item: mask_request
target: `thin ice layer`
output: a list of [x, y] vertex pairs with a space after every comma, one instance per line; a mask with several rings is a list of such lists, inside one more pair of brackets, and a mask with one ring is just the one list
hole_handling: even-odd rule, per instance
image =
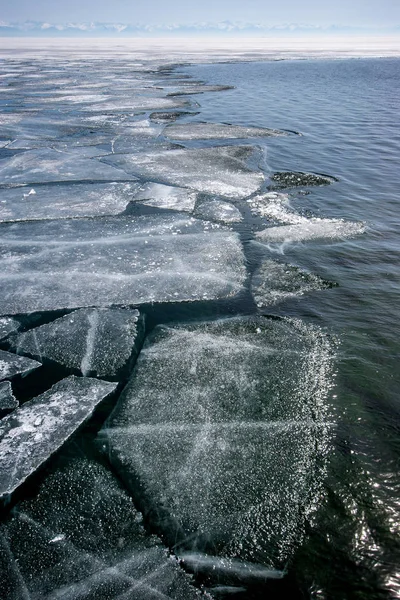
[[42, 185], [34, 187], [28, 186], [6, 189], [1, 191], [0, 214], [0, 222], [15, 221], [51, 219], [119, 214], [123, 212], [139, 188], [139, 184], [133, 183], [114, 183], [59, 185]]
[[141, 186], [140, 190], [135, 196], [135, 201], [140, 201], [145, 205], [163, 209], [169, 209], [187, 212], [193, 212], [197, 197], [197, 193], [184, 188], [170, 186], [154, 183], [146, 183]]
[[25, 375], [41, 366], [40, 362], [23, 357], [18, 356], [12, 353], [0, 350], [0, 380], [11, 379], [18, 375]]
[[287, 188], [303, 186], [318, 186], [331, 184], [338, 180], [334, 176], [303, 172], [292, 172], [276, 172], [272, 174], [270, 178], [274, 185], [274, 187], [281, 188]]
[[239, 222], [243, 219], [242, 215], [238, 208], [231, 204], [220, 200], [211, 200], [202, 202], [196, 209], [195, 214], [198, 217], [218, 222], [230, 223]]
[[183, 550], [196, 551], [281, 567], [301, 539], [303, 520], [316, 498], [327, 440], [327, 398], [332, 382], [332, 347], [321, 330], [296, 321], [253, 318], [232, 319], [172, 327], [158, 326], [142, 350], [134, 373], [101, 435], [105, 450], [134, 496], [171, 543]]
[[217, 226], [187, 217], [169, 215], [145, 217], [112, 217], [101, 219], [44, 221], [4, 224], [0, 228], [2, 269], [0, 275], [2, 294], [0, 300], [0, 314], [12, 314], [87, 306], [136, 305], [144, 303], [206, 300], [232, 297], [240, 292], [246, 276], [243, 253], [238, 236]]
[[201, 84], [199, 85], [188, 85], [180, 89], [173, 92], [168, 93], [169, 97], [185, 95], [199, 94], [207, 92], [217, 92], [229, 90], [234, 89], [234, 86], [224, 85], [207, 85]]
[[51, 360], [59, 363], [65, 367], [79, 372], [86, 376], [90, 375], [100, 377], [115, 377], [128, 363], [135, 348], [140, 345], [143, 333], [142, 318], [139, 322], [139, 311], [126, 309], [80, 309], [64, 316], [54, 321], [21, 334], [14, 340], [16, 351], [20, 354], [25, 354], [43, 360]]
[[78, 181], [82, 180], [101, 181], [112, 181], [133, 179], [125, 172], [100, 162], [95, 158], [80, 157], [80, 151], [76, 152], [71, 150], [67, 152], [61, 152], [51, 149], [43, 148], [31, 150], [0, 160], [0, 183], [17, 183], [26, 184], [65, 181]]
[[29, 401], [6, 417], [0, 423], [0, 500], [11, 494], [60, 447], [92, 414], [98, 404], [115, 390], [116, 384], [94, 379], [71, 376], [58, 382], [49, 390], [37, 397]]
[[251, 292], [255, 302], [258, 307], [262, 307], [275, 304], [291, 298], [298, 297], [310, 292], [331, 288], [334, 284], [324, 280], [312, 273], [309, 273], [295, 266], [268, 259], [265, 259], [262, 263], [253, 276], [251, 282]]
[[254, 152], [254, 148], [245, 146], [229, 146], [198, 149], [181, 149], [161, 152], [151, 152], [141, 155], [113, 155], [100, 160], [139, 177], [156, 180], [161, 183], [188, 188], [207, 193], [215, 194], [227, 197], [238, 198], [246, 197], [258, 191], [265, 179], [261, 172], [251, 170], [246, 163]]
[[164, 130], [163, 135], [169, 138], [179, 140], [206, 139], [245, 139], [255, 137], [275, 137], [288, 135], [286, 132], [274, 129], [263, 128], [248, 126], [244, 126], [216, 123], [187, 123], [183, 124], [175, 124], [167, 126]]
[[202, 596], [190, 583], [190, 579], [173, 559], [169, 557], [157, 538], [145, 532], [140, 514], [135, 509], [130, 498], [107, 469], [98, 463], [85, 457], [63, 457], [46, 477], [35, 496], [16, 507], [12, 517], [0, 530], [3, 560], [0, 569], [0, 587], [8, 591], [7, 600], [58, 598], [69, 600], [108, 600], [121, 597], [127, 600], [155, 600], [159, 598], [178, 600], [191, 600]]
[[0, 383], [0, 417], [7, 413], [15, 409], [19, 406], [19, 402], [14, 396], [12, 390], [10, 381], [4, 381]]

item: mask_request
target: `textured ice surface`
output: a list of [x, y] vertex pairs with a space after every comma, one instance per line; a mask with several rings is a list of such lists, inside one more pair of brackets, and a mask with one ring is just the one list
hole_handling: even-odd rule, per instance
[[203, 139], [244, 139], [254, 137], [272, 137], [287, 135], [287, 132], [272, 129], [253, 127], [248, 127], [228, 124], [210, 123], [187, 123], [183, 124], [176, 124], [167, 126], [164, 131], [163, 135], [172, 139], [180, 140]]
[[229, 90], [234, 88], [233, 86], [223, 85], [206, 85], [203, 84], [199, 85], [188, 85], [181, 89], [173, 92], [169, 92], [168, 96], [174, 96], [187, 95], [198, 94], [208, 92], [216, 92]]
[[198, 217], [207, 219], [213, 221], [229, 223], [238, 222], [242, 221], [243, 218], [239, 210], [233, 204], [218, 200], [203, 201], [196, 209], [195, 214]]
[[7, 412], [11, 411], [18, 407], [19, 403], [17, 399], [14, 396], [12, 390], [10, 381], [4, 381], [0, 383], [0, 416], [3, 416]]
[[164, 209], [170, 209], [187, 212], [193, 212], [197, 197], [197, 193], [191, 191], [186, 188], [182, 188], [153, 183], [147, 183], [142, 185], [140, 191], [135, 194], [135, 200], [139, 200], [146, 205]]
[[191, 584], [190, 580], [174, 559], [169, 557], [156, 537], [146, 534], [139, 514], [134, 508], [131, 500], [108, 470], [92, 460], [71, 457], [62, 459], [45, 479], [34, 497], [21, 503], [14, 511], [13, 516], [0, 530], [0, 588], [7, 591], [6, 600], [21, 600], [27, 598], [34, 600], [50, 599], [77, 600], [156, 600], [160, 599], [187, 600], [203, 597]]
[[152, 302], [172, 302], [214, 299], [231, 297], [240, 292], [246, 276], [243, 251], [237, 235], [211, 224], [179, 215], [143, 217], [112, 217], [96, 219], [61, 220], [3, 224], [0, 228], [0, 255], [2, 262], [0, 281], [2, 292], [0, 299], [0, 314], [12, 314], [87, 306], [134, 305]]
[[290, 210], [289, 201], [289, 196], [286, 194], [278, 192], [269, 192], [267, 193], [253, 196], [247, 200], [247, 204], [248, 204], [252, 213], [276, 221], [283, 223], [295, 223], [304, 221], [304, 217]]
[[57, 362], [68, 368], [76, 370], [86, 376], [113, 377], [128, 363], [133, 351], [141, 342], [143, 331], [142, 321], [138, 310], [120, 309], [80, 309], [54, 321], [21, 334], [14, 340], [16, 351], [20, 354], [26, 354], [40, 360], [49, 359]]
[[332, 176], [311, 173], [297, 172], [275, 172], [270, 178], [274, 184], [274, 187], [281, 188], [288, 188], [302, 186], [317, 186], [330, 184], [338, 180]]
[[81, 180], [108, 181], [133, 179], [125, 172], [100, 162], [95, 158], [83, 158], [73, 151], [64, 152], [43, 148], [44, 149], [31, 150], [18, 154], [10, 158], [0, 159], [0, 183], [41, 183], [61, 181]]
[[330, 288], [333, 284], [320, 278], [316, 275], [305, 271], [295, 266], [267, 259], [263, 261], [261, 265], [254, 274], [251, 281], [251, 290], [254, 300], [258, 307], [276, 304], [290, 298], [301, 296], [306, 293]]
[[15, 377], [17, 375], [25, 375], [41, 366], [41, 364], [37, 361], [18, 356], [12, 353], [0, 350], [0, 381], [6, 379]]
[[97, 405], [116, 388], [116, 384], [94, 379], [71, 376], [58, 382], [49, 390], [37, 397], [29, 401], [6, 417], [0, 423], [0, 499], [12, 493], [62, 445], [92, 414]]
[[303, 520], [316, 498], [327, 440], [327, 416], [326, 399], [332, 383], [332, 347], [326, 336], [317, 328], [295, 321], [252, 317], [231, 319], [172, 327], [158, 326], [150, 336], [140, 354], [135, 371], [100, 437], [106, 452], [128, 487], [171, 543], [184, 550], [205, 552], [280, 568], [301, 538]]
[[300, 221], [294, 224], [268, 228], [256, 233], [256, 239], [263, 243], [271, 243], [296, 242], [319, 239], [343, 239], [361, 234], [365, 231], [365, 224], [357, 222], [350, 222], [339, 219], [333, 219], [311, 218], [299, 217]]
[[178, 108], [186, 107], [189, 103], [177, 99], [162, 97], [130, 96], [132, 97], [123, 97], [119, 99], [118, 98], [103, 102], [101, 104], [85, 105], [84, 110], [89, 111], [114, 112], [135, 111]]
[[11, 333], [15, 332], [19, 329], [20, 325], [14, 318], [10, 317], [1, 317], [0, 320], [0, 340], [2, 340], [8, 336]]
[[157, 180], [162, 183], [194, 189], [203, 192], [234, 198], [240, 198], [248, 196], [258, 191], [264, 180], [262, 173], [253, 171], [246, 164], [246, 160], [254, 153], [254, 148], [246, 146], [230, 146], [198, 149], [184, 149], [161, 152], [151, 152], [145, 155], [113, 155], [100, 160], [139, 177]]
[[150, 114], [150, 118], [153, 122], [162, 124], [167, 123], [175, 122], [179, 118], [185, 116], [193, 116], [199, 114], [199, 112], [179, 111], [172, 112], [154, 112]]
[[60, 185], [43, 185], [34, 187], [28, 186], [0, 190], [0, 221], [6, 222], [10, 221], [52, 219], [75, 217], [110, 215], [122, 213], [134, 196], [135, 192], [139, 189], [139, 185], [135, 183], [115, 183]]

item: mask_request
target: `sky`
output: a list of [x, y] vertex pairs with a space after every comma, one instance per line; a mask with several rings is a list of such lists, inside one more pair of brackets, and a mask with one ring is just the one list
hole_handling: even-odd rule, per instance
[[141, 23], [145, 24], [182, 25], [196, 23], [204, 21], [214, 23], [227, 20], [237, 22], [261, 23], [270, 26], [291, 23], [326, 27], [330, 25], [336, 25], [352, 27], [391, 27], [400, 25], [400, 0], [232, 0], [0, 0], [0, 21], [6, 24], [13, 22], [37, 21], [52, 24], [101, 22], [108, 23]]

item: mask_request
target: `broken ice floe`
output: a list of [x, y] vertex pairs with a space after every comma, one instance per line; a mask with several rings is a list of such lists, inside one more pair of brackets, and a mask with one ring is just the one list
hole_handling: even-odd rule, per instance
[[178, 552], [196, 551], [280, 568], [301, 539], [304, 519], [318, 495], [320, 472], [327, 446], [329, 423], [326, 400], [332, 384], [333, 353], [331, 343], [321, 330], [297, 321], [268, 319], [253, 317], [231, 319], [172, 327], [158, 326], [150, 336], [140, 354], [135, 371], [100, 437], [108, 456], [138, 502]]
[[139, 311], [126, 309], [80, 309], [64, 316], [54, 321], [35, 328], [19, 335], [13, 342], [13, 346], [19, 354], [26, 354], [41, 361], [46, 360], [54, 361], [69, 369], [77, 371], [86, 376], [108, 377], [114, 377], [128, 364], [134, 350], [140, 346], [143, 334], [143, 326]]
[[145, 217], [110, 217], [97, 219], [61, 220], [3, 224], [0, 228], [0, 254], [2, 262], [0, 281], [2, 292], [0, 299], [0, 314], [13, 314], [88, 306], [135, 305], [146, 303], [207, 300], [232, 297], [242, 291], [246, 275], [243, 251], [237, 235], [218, 226], [180, 215]]
[[169, 138], [179, 140], [212, 139], [243, 139], [255, 137], [275, 137], [288, 135], [287, 132], [274, 129], [270, 129], [250, 126], [249, 127], [236, 125], [215, 123], [187, 123], [183, 124], [176, 124], [167, 126], [162, 134]]
[[40, 362], [26, 358], [18, 356], [12, 353], [0, 350], [0, 381], [6, 379], [12, 378], [18, 375], [26, 375], [41, 366]]
[[1, 317], [0, 320], [0, 340], [1, 340], [5, 339], [8, 335], [17, 331], [20, 327], [20, 325], [18, 321], [11, 317]]
[[186, 116], [194, 116], [200, 113], [199, 112], [179, 111], [175, 111], [173, 112], [155, 112], [151, 113], [149, 117], [153, 122], [161, 124], [175, 122], [179, 118]]
[[356, 222], [351, 222], [340, 219], [326, 219], [314, 217], [309, 219], [302, 217], [298, 217], [301, 220], [291, 225], [284, 225], [265, 229], [256, 233], [256, 239], [262, 243], [271, 243], [298, 242], [310, 240], [325, 239], [344, 239], [364, 233], [366, 227], [364, 223]]
[[334, 284], [324, 280], [312, 273], [309, 273], [295, 266], [267, 259], [263, 261], [261, 265], [254, 274], [251, 281], [251, 292], [255, 302], [258, 307], [262, 307], [275, 304], [294, 297], [298, 297], [310, 292], [331, 288]]
[[169, 209], [186, 212], [193, 212], [198, 194], [189, 190], [186, 188], [182, 188], [153, 183], [146, 183], [141, 186], [139, 192], [135, 194], [135, 201], [141, 201], [141, 203], [145, 205], [163, 209]]
[[41, 484], [34, 497], [24, 501], [15, 508], [12, 516], [0, 529], [1, 562], [0, 567], [0, 585], [9, 600], [19, 600], [26, 597], [35, 600], [46, 598], [69, 600], [109, 600], [114, 597], [129, 600], [155, 600], [159, 598], [175, 600], [194, 600], [203, 596], [191, 583], [190, 578], [166, 552], [157, 538], [145, 532], [140, 515], [135, 509], [130, 498], [107, 469], [92, 459], [63, 456]]
[[12, 390], [10, 381], [4, 381], [0, 383], [0, 417], [3, 417], [6, 413], [10, 412], [15, 409], [19, 406], [19, 402], [14, 396]]
[[228, 223], [233, 223], [242, 221], [243, 219], [242, 215], [238, 208], [229, 203], [218, 200], [208, 200], [210, 201], [205, 201], [198, 205], [195, 211], [195, 216], [213, 221]]
[[338, 181], [338, 179], [332, 176], [311, 173], [299, 172], [274, 172], [270, 178], [274, 185], [274, 187], [281, 188], [287, 188], [303, 186], [316, 186], [327, 185]]
[[198, 149], [181, 149], [162, 152], [150, 152], [145, 155], [113, 155], [101, 159], [101, 161], [137, 176], [180, 187], [186, 187], [202, 192], [216, 194], [227, 197], [240, 198], [246, 197], [258, 191], [264, 182], [264, 177], [262, 173], [251, 169], [247, 166], [246, 162], [254, 152], [254, 148], [246, 146], [230, 146]]
[[92, 216], [110, 215], [122, 213], [133, 198], [140, 186], [136, 183], [114, 183], [91, 184], [57, 185], [24, 186], [0, 190], [0, 221], [4, 222], [11, 221], [51, 219]]
[[83, 111], [91, 111], [89, 112], [100, 111], [106, 113], [129, 111], [135, 112], [136, 111], [178, 108], [182, 108], [188, 106], [188, 102], [169, 97], [157, 97], [135, 96], [131, 96], [129, 97], [123, 97], [101, 102], [101, 104], [86, 105], [80, 109]]
[[200, 85], [188, 85], [183, 88], [179, 90], [174, 91], [167, 94], [169, 97], [174, 96], [188, 95], [205, 93], [206, 92], [214, 92], [225, 91], [234, 89], [234, 86], [224, 85], [206, 85], [202, 84]]
[[79, 180], [104, 181], [111, 181], [133, 179], [126, 172], [100, 162], [95, 158], [82, 158], [75, 151], [63, 152], [44, 148], [35, 150], [29, 150], [9, 158], [0, 159], [0, 183], [20, 183], [24, 184]]
[[94, 379], [71, 376], [58, 382], [49, 390], [37, 397], [29, 401], [6, 417], [0, 423], [0, 500], [11, 494], [63, 444], [92, 414], [98, 404], [115, 390], [116, 384]]

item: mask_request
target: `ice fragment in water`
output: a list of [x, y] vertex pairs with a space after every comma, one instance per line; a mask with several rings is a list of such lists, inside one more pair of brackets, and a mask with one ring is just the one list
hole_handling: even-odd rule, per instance
[[188, 85], [181, 89], [173, 92], [168, 93], [168, 97], [175, 96], [186, 95], [199, 94], [207, 92], [216, 92], [230, 90], [235, 88], [233, 86], [225, 85]]
[[196, 203], [197, 193], [191, 191], [186, 188], [182, 188], [153, 183], [147, 183], [142, 185], [141, 189], [135, 196], [135, 201], [140, 201], [145, 205], [163, 209], [170, 209], [187, 212], [192, 212]]
[[0, 571], [0, 586], [10, 600], [53, 598], [68, 600], [108, 600], [121, 597], [127, 600], [153, 600], [160, 598], [175, 600], [194, 600], [203, 596], [191, 585], [189, 576], [178, 566], [177, 561], [169, 557], [156, 537], [145, 532], [140, 515], [135, 509], [130, 498], [107, 469], [98, 463], [84, 457], [62, 456], [41, 484], [35, 496], [23, 502], [14, 509], [13, 515], [0, 531], [1, 556]]
[[0, 423], [0, 500], [11, 494], [65, 442], [92, 414], [98, 404], [115, 390], [116, 384], [94, 379], [71, 376], [54, 385], [50, 390], [27, 402], [5, 418]]
[[115, 183], [62, 185], [40, 185], [35, 188], [27, 187], [20, 187], [2, 190], [0, 208], [0, 222], [13, 221], [51, 219], [92, 216], [110, 215], [122, 213], [132, 199], [139, 188], [139, 184], [135, 183]]
[[36, 150], [29, 150], [9, 158], [0, 159], [0, 183], [21, 183], [25, 184], [80, 180], [109, 181], [133, 179], [125, 172], [102, 163], [95, 158], [82, 158], [75, 151], [61, 152], [50, 149], [40, 149]]
[[14, 340], [15, 348], [18, 353], [26, 354], [41, 360], [51, 360], [85, 375], [101, 377], [115, 377], [129, 362], [135, 348], [137, 353], [143, 334], [143, 324], [138, 311], [126, 309], [80, 309], [54, 321], [21, 334]]
[[161, 152], [150, 152], [144, 155], [112, 155], [100, 160], [123, 170], [128, 173], [144, 178], [153, 179], [166, 184], [189, 188], [199, 191], [227, 197], [238, 198], [246, 197], [258, 191], [264, 180], [263, 174], [249, 168], [246, 163], [247, 159], [254, 153], [254, 148], [246, 146], [229, 146], [197, 149], [181, 149]]
[[257, 127], [233, 125], [229, 124], [209, 123], [187, 123], [183, 124], [176, 124], [167, 126], [162, 134], [169, 138], [179, 140], [206, 139], [243, 139], [255, 137], [275, 137], [288, 135], [286, 132], [274, 129], [261, 128]]
[[269, 319], [253, 317], [231, 319], [171, 327], [159, 326], [151, 334], [141, 352], [133, 375], [99, 437], [109, 457], [137, 501], [178, 552], [192, 551], [256, 562], [280, 569], [302, 538], [304, 518], [318, 496], [323, 461], [327, 448], [329, 421], [327, 399], [332, 383], [333, 350], [331, 342], [320, 329], [298, 321]]
[[199, 112], [179, 111], [172, 112], [154, 112], [150, 114], [150, 118], [153, 122], [162, 124], [167, 123], [175, 122], [179, 118], [185, 116], [194, 116], [200, 113]]
[[264, 260], [261, 265], [254, 274], [251, 281], [251, 290], [255, 303], [260, 307], [276, 304], [290, 298], [297, 297], [309, 292], [331, 288], [334, 284], [328, 281], [322, 279], [316, 275], [305, 271], [295, 266], [278, 262], [273, 260]]
[[4, 416], [7, 413], [15, 409], [19, 406], [19, 402], [14, 396], [12, 390], [10, 381], [4, 381], [0, 383], [0, 417]]
[[0, 340], [2, 340], [8, 336], [11, 333], [15, 332], [19, 329], [20, 325], [14, 318], [10, 317], [1, 317], [0, 320]]
[[276, 188], [287, 188], [303, 186], [315, 186], [328, 185], [339, 180], [333, 176], [320, 174], [300, 172], [275, 172], [270, 178]]
[[0, 381], [6, 379], [10, 379], [18, 375], [25, 375], [38, 368], [42, 365], [39, 362], [26, 358], [18, 356], [12, 353], [0, 350]]
[[327, 239], [343, 239], [364, 233], [365, 229], [365, 224], [358, 222], [350, 222], [339, 219], [333, 219], [311, 218], [299, 217], [301, 220], [294, 224], [267, 228], [256, 233], [256, 239], [262, 243], [269, 243], [298, 242], [310, 240]]
[[243, 218], [238, 208], [229, 203], [218, 200], [203, 201], [196, 209], [195, 216], [213, 221], [229, 223], [240, 222]]
[[12, 314], [87, 306], [136, 305], [144, 303], [208, 300], [232, 297], [242, 291], [246, 275], [243, 251], [237, 235], [218, 226], [216, 230], [208, 223], [180, 215], [146, 217], [112, 217], [96, 219], [45, 221], [6, 224], [0, 225], [0, 255], [2, 259], [0, 314]]

